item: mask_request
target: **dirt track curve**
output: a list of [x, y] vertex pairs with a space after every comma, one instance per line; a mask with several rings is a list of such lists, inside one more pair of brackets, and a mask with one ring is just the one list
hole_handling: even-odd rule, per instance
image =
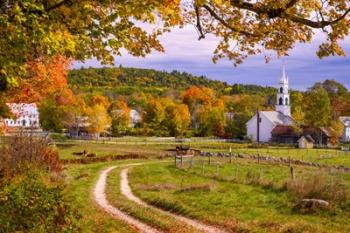
[[[94, 196], [95, 200], [105, 211], [113, 216], [134, 226], [142, 232], [149, 233], [156, 233], [160, 232], [160, 231], [144, 223], [113, 206], [107, 201], [105, 192], [106, 182], [107, 177], [109, 172], [116, 168], [118, 166], [114, 166], [106, 169], [102, 171], [95, 187], [94, 192]], [[225, 233], [222, 229], [207, 225], [195, 220], [182, 216], [169, 212], [148, 204], [133, 194], [129, 184], [128, 177], [128, 172], [129, 168], [127, 167], [121, 171], [120, 176], [120, 185], [121, 193], [130, 200], [144, 207], [152, 209], [174, 218], [200, 231], [210, 233]], [[139, 164], [131, 164], [125, 166], [131, 166], [142, 165], [141, 163]]]
[[106, 169], [102, 171], [94, 189], [94, 197], [96, 202], [101, 208], [114, 217], [126, 222], [127, 223], [138, 228], [140, 232], [149, 233], [159, 233], [160, 231], [151, 227], [132, 217], [113, 206], [109, 204], [109, 203], [106, 198], [105, 190], [106, 184], [106, 180], [108, 173], [112, 170], [116, 168], [116, 166], [114, 166]]

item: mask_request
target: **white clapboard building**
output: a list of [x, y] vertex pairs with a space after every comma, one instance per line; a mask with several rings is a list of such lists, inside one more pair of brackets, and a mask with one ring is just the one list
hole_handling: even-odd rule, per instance
[[10, 129], [11, 128], [39, 128], [39, 114], [37, 106], [34, 102], [29, 104], [25, 103], [7, 103], [7, 105], [10, 109], [14, 117], [12, 118], [8, 118], [4, 119], [5, 127]]
[[350, 140], [350, 117], [348, 116], [342, 116], [339, 118], [343, 125], [343, 132], [341, 137], [341, 141], [344, 142], [349, 142]]
[[293, 120], [291, 116], [290, 101], [289, 87], [288, 78], [285, 71], [285, 68], [283, 67], [282, 78], [279, 80], [279, 84], [277, 98], [277, 103], [275, 107], [275, 111], [259, 111], [248, 121], [246, 125], [247, 129], [247, 137], [251, 139], [255, 142], [269, 142], [272, 137], [271, 133], [274, 128], [279, 125], [284, 125], [289, 126], [293, 124]]
[[135, 127], [137, 123], [138, 124], [141, 120], [141, 117], [140, 113], [136, 110], [135, 109], [131, 109], [129, 114], [130, 116], [131, 122], [129, 126], [131, 127]]

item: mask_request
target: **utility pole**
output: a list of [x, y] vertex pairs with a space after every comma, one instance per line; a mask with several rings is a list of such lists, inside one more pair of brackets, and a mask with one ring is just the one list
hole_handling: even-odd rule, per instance
[[260, 142], [260, 113], [258, 108], [257, 110], [257, 144], [261, 143]]

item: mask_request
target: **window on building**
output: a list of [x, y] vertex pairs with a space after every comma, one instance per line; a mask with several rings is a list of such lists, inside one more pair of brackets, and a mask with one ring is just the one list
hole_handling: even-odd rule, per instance
[[288, 105], [289, 103], [289, 99], [287, 97], [285, 100], [285, 104]]
[[283, 87], [280, 88], [280, 93], [283, 93]]
[[26, 121], [24, 120], [22, 120], [22, 126], [26, 126]]
[[283, 105], [283, 98], [281, 96], [279, 99], [279, 105]]

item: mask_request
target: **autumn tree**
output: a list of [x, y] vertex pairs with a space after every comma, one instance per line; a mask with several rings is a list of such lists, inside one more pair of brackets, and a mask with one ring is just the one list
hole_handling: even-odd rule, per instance
[[143, 120], [144, 124], [144, 128], [147, 132], [147, 134], [149, 134], [157, 136], [168, 136], [169, 132], [167, 127], [167, 123], [169, 120], [167, 117], [167, 109], [174, 105], [174, 103], [171, 99], [167, 98], [150, 98], [148, 101], [146, 108], [144, 109]]
[[[0, 53], [0, 72], [2, 80], [6, 79], [10, 85], [14, 85], [19, 78], [26, 74], [25, 65], [30, 62], [48, 58], [58, 54], [77, 60], [83, 60], [94, 57], [110, 65], [113, 61], [113, 55], [120, 55], [122, 47], [131, 54], [137, 56], [143, 56], [154, 50], [163, 51], [162, 47], [157, 39], [158, 35], [172, 27], [181, 23], [180, 12], [180, 1], [176, 0], [164, 2], [159, 0], [152, 1], [152, 5], [140, 0], [125, 2], [96, 0], [98, 1], [42, 0], [5, 0], [0, 2], [0, 20], [1, 24], [0, 31], [0, 51], [6, 51], [6, 53]], [[152, 32], [148, 32], [136, 24], [136, 21], [150, 24], [158, 21], [162, 23], [163, 27]]]
[[293, 122], [293, 127], [295, 132], [297, 132], [301, 133], [302, 131], [302, 127], [305, 123], [305, 114], [303, 109], [304, 101], [304, 95], [300, 92], [292, 92], [291, 95], [291, 103], [292, 101], [291, 109], [291, 113], [294, 121]]
[[331, 102], [332, 114], [332, 119], [336, 119], [340, 116], [344, 115], [348, 115], [350, 113], [349, 109], [350, 105], [350, 98], [349, 100], [350, 95], [348, 91], [345, 86], [340, 83], [339, 83], [334, 80], [328, 80], [328, 79], [323, 82], [316, 83], [312, 88], [312, 89], [316, 89], [320, 87], [324, 88], [327, 92]]
[[130, 113], [131, 109], [128, 107], [127, 103], [123, 100], [118, 100], [114, 102], [113, 102], [108, 109], [108, 112], [112, 120], [111, 125], [111, 131], [113, 136], [118, 136], [123, 135], [127, 132], [130, 127], [131, 121]]
[[[2, 0], [0, 4], [0, 51], [7, 51], [0, 53], [0, 71], [2, 87], [14, 86], [19, 77], [23, 77], [27, 72], [25, 65], [29, 62], [46, 59], [56, 55], [62, 55], [71, 59], [83, 61], [93, 56], [105, 63], [112, 64], [114, 55], [120, 55], [122, 47], [131, 54], [137, 56], [144, 56], [153, 50], [164, 51], [158, 40], [159, 35], [177, 25], [195, 24], [199, 33], [199, 39], [205, 38], [207, 34], [211, 34], [222, 39], [214, 52], [214, 61], [223, 58], [233, 60], [235, 64], [241, 63], [246, 57], [272, 50], [276, 51], [279, 56], [285, 55], [299, 42], [305, 43], [311, 41], [315, 31], [325, 34], [325, 41], [321, 44], [317, 53], [319, 57], [334, 55], [345, 55], [344, 51], [339, 44], [339, 40], [344, 39], [349, 33], [349, 21], [350, 3], [346, 0], [283, 0], [279, 1], [269, 0], [259, 0], [255, 1], [243, 0], [193, 0], [184, 2], [179, 0], [171, 0], [167, 1], [155, 0], [150, 4], [142, 0], [136, 0], [127, 2], [98, 0], [94, 1], [48, 0]], [[162, 25], [149, 33], [135, 22]]]
[[330, 133], [330, 143], [333, 145], [335, 145], [339, 144], [339, 140], [343, 133], [344, 127], [343, 123], [338, 119], [331, 121], [330, 128], [331, 128]]
[[304, 108], [303, 110], [305, 114], [304, 119], [306, 124], [315, 127], [322, 127], [329, 126], [330, 122], [331, 114], [331, 110], [330, 99], [329, 99], [327, 91], [323, 88], [322, 87], [318, 87], [313, 89], [309, 90], [304, 99]]
[[259, 95], [236, 94], [229, 97], [225, 97], [225, 106], [226, 110], [229, 114], [229, 117], [227, 121], [225, 130], [228, 137], [238, 138], [243, 139], [246, 135], [246, 124], [250, 118], [254, 115], [257, 109], [264, 109], [264, 97]]
[[194, 113], [194, 128], [196, 129], [198, 136], [212, 136], [214, 135], [219, 137], [223, 137], [225, 133], [224, 131], [226, 122], [225, 109], [223, 104], [222, 101], [218, 101], [212, 105], [202, 105], [198, 106], [198, 107]]
[[186, 131], [189, 127], [191, 123], [191, 116], [187, 105], [183, 104], [177, 104], [169, 106], [166, 110], [167, 114], [166, 113], [168, 129], [170, 131], [170, 135], [178, 137], [179, 136], [183, 136]]
[[152, 99], [148, 101], [147, 106], [145, 110], [144, 116], [143, 118], [145, 123], [156, 125], [160, 125], [163, 120], [164, 120], [166, 116], [165, 112], [166, 106], [164, 105], [163, 104], [161, 100], [156, 98], [152, 98]]
[[107, 110], [104, 106], [100, 104], [97, 104], [92, 106], [88, 106], [87, 111], [86, 109], [87, 122], [88, 124], [87, 129], [89, 133], [94, 135], [98, 138], [100, 134], [106, 131], [109, 126], [110, 128], [111, 123], [111, 119], [109, 115], [108, 114]]
[[45, 130], [56, 132], [61, 132], [65, 129], [69, 129], [78, 127], [79, 121], [78, 123], [80, 117], [84, 116], [86, 109], [85, 102], [81, 96], [73, 96], [72, 92], [68, 88], [59, 92], [52, 94], [41, 101], [39, 105], [40, 123], [41, 127]]
[[183, 103], [187, 105], [192, 113], [198, 105], [211, 105], [214, 100], [215, 97], [214, 92], [212, 89], [204, 87], [192, 86], [183, 92], [181, 96]]
[[[222, 58], [227, 58], [233, 61], [236, 65], [241, 63], [247, 57], [253, 55], [262, 53], [266, 54], [266, 51], [273, 50], [280, 56], [287, 55], [289, 50], [293, 48], [296, 43], [306, 43], [311, 41], [315, 32], [323, 33], [326, 39], [319, 47], [317, 54], [320, 58], [332, 55], [338, 55], [342, 56], [346, 54], [338, 42], [349, 35], [349, 19], [350, 5], [349, 1], [345, 0], [331, 1], [333, 0], [283, 0], [279, 1], [271, 0], [259, 0], [255, 1], [243, 0], [223, 0], [219, 1], [215, 0], [197, 0], [186, 3], [186, 13], [185, 17], [187, 22], [195, 24], [199, 32], [199, 39], [204, 39], [208, 33], [222, 39], [215, 50], [213, 60], [216, 61]], [[267, 61], [270, 57], [267, 53], [266, 57]]]
[[9, 90], [7, 100], [11, 102], [24, 102], [29, 103], [34, 102], [38, 103], [42, 100], [58, 92], [68, 92], [67, 75], [71, 62], [70, 60], [62, 56], [56, 56], [44, 61], [27, 62], [26, 66], [27, 72], [25, 77], [18, 81], [18, 86]]

